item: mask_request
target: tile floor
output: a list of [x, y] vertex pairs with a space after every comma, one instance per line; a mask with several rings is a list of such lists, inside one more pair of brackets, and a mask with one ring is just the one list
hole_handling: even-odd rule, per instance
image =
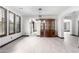
[[27, 37], [23, 37], [5, 46], [1, 48], [0, 49], [0, 53], [79, 53], [79, 48], [78, 47], [79, 43], [78, 40], [79, 42], [79, 37], [71, 36], [67, 33], [65, 33], [65, 38], [63, 39], [61, 39], [57, 37], [51, 37], [53, 38], [47, 37], [37, 37], [33, 36]]

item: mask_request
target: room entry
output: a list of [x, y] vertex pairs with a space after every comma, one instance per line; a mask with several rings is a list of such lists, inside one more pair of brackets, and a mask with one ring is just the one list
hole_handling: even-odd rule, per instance
[[41, 27], [40, 36], [43, 37], [53, 37], [57, 36], [55, 28], [55, 19], [41, 19]]

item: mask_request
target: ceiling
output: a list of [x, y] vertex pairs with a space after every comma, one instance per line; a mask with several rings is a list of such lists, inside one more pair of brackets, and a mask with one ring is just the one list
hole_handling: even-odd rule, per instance
[[[7, 6], [13, 9], [17, 9], [15, 10], [17, 11], [23, 15], [40, 15], [38, 14], [43, 15], [58, 15], [70, 7], [71, 6]], [[37, 9], [41, 8], [43, 10], [40, 11]]]
[[65, 16], [64, 18], [69, 20], [72, 19], [76, 18], [74, 19], [78, 18], [79, 14], [79, 11], [74, 11], [70, 13]]

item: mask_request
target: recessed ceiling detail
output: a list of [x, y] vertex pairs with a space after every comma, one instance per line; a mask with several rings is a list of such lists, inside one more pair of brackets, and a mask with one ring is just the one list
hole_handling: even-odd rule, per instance
[[[23, 15], [39, 15], [39, 13], [41, 13], [43, 15], [58, 15], [70, 7], [68, 6], [7, 6], [15, 9], [18, 11]], [[40, 10], [41, 12], [39, 12]], [[23, 10], [20, 10], [21, 9]]]

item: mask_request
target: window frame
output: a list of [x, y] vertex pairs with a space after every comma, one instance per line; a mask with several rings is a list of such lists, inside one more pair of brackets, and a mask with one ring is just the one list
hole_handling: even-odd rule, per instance
[[16, 21], [16, 17], [19, 17], [19, 31], [17, 32], [16, 29], [15, 27], [15, 32], [16, 33], [20, 33], [21, 31], [21, 17], [20, 16], [15, 14], [15, 26], [16, 27], [17, 26]]
[[19, 32], [21, 32], [21, 16], [19, 16]]
[[[15, 34], [15, 13], [14, 13], [11, 11], [9, 11], [9, 35]], [[14, 20], [13, 29], [13, 33], [10, 33], [10, 13], [14, 14], [14, 15], [13, 19], [14, 17], [13, 22]]]
[[[5, 33], [1, 35], [0, 36], [0, 37], [7, 36], [7, 9], [4, 8], [0, 6], [0, 8], [2, 8], [4, 10], [5, 16], [4, 15], [5, 19], [4, 22], [5, 20], [5, 25], [4, 23], [5, 27]], [[2, 18], [2, 20], [3, 20], [3, 19]]]

